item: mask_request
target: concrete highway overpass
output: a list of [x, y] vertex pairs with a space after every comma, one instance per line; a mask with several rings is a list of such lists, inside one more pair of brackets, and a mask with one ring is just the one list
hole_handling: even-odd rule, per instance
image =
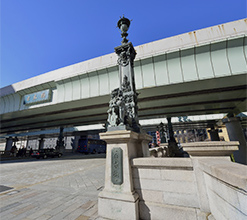
[[[247, 19], [236, 21], [191, 32], [152, 42], [135, 47], [137, 54], [134, 65], [136, 88], [139, 93], [139, 119], [145, 119], [172, 116], [181, 116], [200, 115], [220, 113], [229, 113], [236, 114], [247, 111], [246, 93], [247, 85]], [[10, 134], [57, 128], [61, 126], [69, 127], [102, 123], [106, 123], [108, 106], [111, 91], [119, 86], [119, 81], [117, 61], [117, 55], [114, 53], [79, 63], [49, 72], [0, 89], [1, 99], [0, 119], [1, 123], [1, 137]]]

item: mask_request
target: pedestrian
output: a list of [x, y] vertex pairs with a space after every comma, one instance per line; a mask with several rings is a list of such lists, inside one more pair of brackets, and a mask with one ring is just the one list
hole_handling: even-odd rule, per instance
[[23, 145], [23, 153], [22, 151], [23, 157], [26, 157], [26, 149]]
[[13, 145], [10, 151], [10, 156], [14, 156], [14, 147]]
[[20, 148], [19, 148], [17, 153], [17, 157], [21, 157], [22, 153], [22, 149]]
[[33, 152], [32, 146], [29, 151], [29, 156], [31, 156]]
[[13, 156], [16, 157], [17, 153], [17, 148], [15, 144], [14, 147], [14, 151]]

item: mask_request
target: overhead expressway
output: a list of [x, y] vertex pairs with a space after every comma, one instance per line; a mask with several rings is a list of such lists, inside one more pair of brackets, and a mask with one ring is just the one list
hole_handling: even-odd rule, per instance
[[[152, 42], [135, 47], [137, 54], [134, 65], [136, 87], [139, 94], [138, 101], [140, 119], [146, 119], [170, 116], [180, 116], [203, 115], [219, 113], [236, 114], [246, 111], [247, 85], [246, 81], [247, 73], [247, 19], [236, 21], [191, 32]], [[119, 86], [119, 81], [117, 61], [117, 55], [114, 53], [79, 63], [49, 72], [0, 89], [1, 97], [0, 119], [1, 123], [1, 137], [9, 134], [38, 131], [46, 129], [55, 129], [61, 127], [70, 127], [94, 124], [102, 124], [106, 122], [108, 106], [111, 91]], [[35, 94], [44, 98], [43, 102], [31, 102], [29, 97], [35, 98]]]

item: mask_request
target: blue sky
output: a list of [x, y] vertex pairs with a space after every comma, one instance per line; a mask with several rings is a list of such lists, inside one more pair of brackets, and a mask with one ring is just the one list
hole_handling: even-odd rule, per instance
[[124, 1], [112, 0], [0, 0], [1, 14], [1, 69], [0, 88], [59, 68], [60, 68], [113, 52], [115, 47], [121, 44], [120, 32], [116, 27], [119, 19], [123, 14], [132, 21], [129, 31], [129, 39], [135, 46], [168, 37], [215, 25], [245, 18], [247, 17], [247, 11], [246, 0], [154, 0], [150, 1], [136, 0], [126, 0]]

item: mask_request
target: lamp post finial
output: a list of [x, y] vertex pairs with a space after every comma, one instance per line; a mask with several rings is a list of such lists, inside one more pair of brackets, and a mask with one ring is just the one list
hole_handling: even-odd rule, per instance
[[118, 27], [122, 33], [121, 34], [122, 39], [123, 37], [122, 44], [124, 44], [128, 43], [128, 39], [126, 38], [128, 35], [127, 31], [128, 31], [130, 24], [130, 20], [123, 15], [123, 17], [120, 17], [120, 18], [117, 24]]

